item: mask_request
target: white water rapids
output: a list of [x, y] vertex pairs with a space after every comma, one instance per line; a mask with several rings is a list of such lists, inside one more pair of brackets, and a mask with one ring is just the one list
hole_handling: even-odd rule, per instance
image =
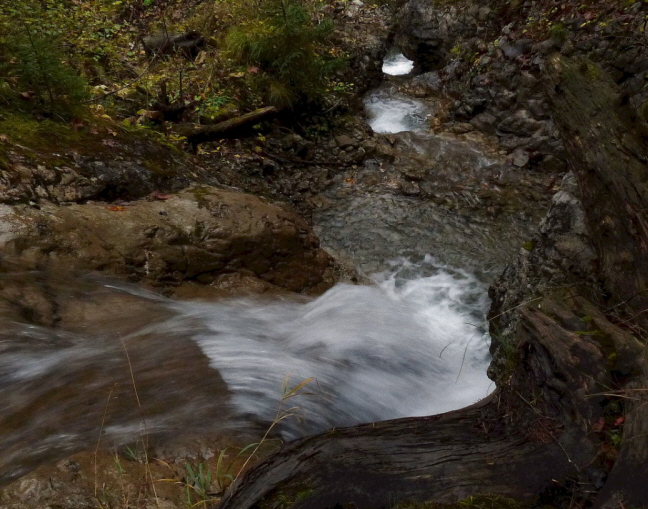
[[408, 59], [395, 48], [387, 54], [383, 61], [382, 71], [385, 74], [393, 76], [398, 76], [410, 74], [414, 67], [414, 62]]
[[247, 416], [264, 421], [271, 420], [277, 411], [284, 378], [288, 376], [292, 385], [311, 377], [316, 379], [306, 388], [311, 395], [300, 398], [298, 404], [303, 418], [300, 424], [294, 421], [284, 428], [290, 436], [319, 431], [327, 428], [401, 417], [429, 415], [470, 405], [488, 394], [491, 383], [485, 373], [488, 360], [488, 346], [483, 325], [486, 302], [483, 285], [466, 273], [437, 268], [430, 258], [416, 264], [402, 261], [397, 269], [373, 286], [338, 285], [313, 301], [302, 303], [284, 301], [264, 303], [243, 300], [214, 304], [174, 304], [178, 311], [200, 321], [207, 330], [193, 336], [233, 393], [232, 402], [240, 419]]
[[[420, 131], [425, 130], [427, 118], [429, 114], [429, 108], [421, 102], [397, 91], [395, 86], [387, 83], [367, 93], [364, 102], [368, 117], [368, 123], [376, 133], [396, 133], [406, 131]], [[382, 71], [388, 76], [400, 76], [409, 74], [413, 69], [414, 63], [395, 50], [393, 50], [384, 58]]]

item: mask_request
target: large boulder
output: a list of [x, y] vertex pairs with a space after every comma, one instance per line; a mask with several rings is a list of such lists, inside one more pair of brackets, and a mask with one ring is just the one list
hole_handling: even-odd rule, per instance
[[190, 188], [174, 195], [157, 195], [153, 198], [120, 205], [101, 203], [74, 204], [65, 207], [45, 203], [38, 209], [24, 205], [0, 207], [0, 253], [30, 268], [41, 268], [52, 266], [104, 271], [159, 286], [175, 286], [188, 281], [209, 284], [226, 274], [240, 274], [293, 292], [307, 292], [325, 288], [331, 281], [328, 256], [320, 249], [318, 240], [306, 222], [295, 213], [247, 194], [224, 191], [205, 186]]
[[477, 37], [486, 35], [491, 24], [492, 17], [490, 8], [481, 6], [479, 2], [472, 1], [458, 2], [440, 4], [429, 0], [410, 0], [400, 11], [397, 20], [395, 42], [405, 55], [416, 63], [420, 70], [425, 72], [441, 69], [457, 56], [459, 49], [458, 44]]

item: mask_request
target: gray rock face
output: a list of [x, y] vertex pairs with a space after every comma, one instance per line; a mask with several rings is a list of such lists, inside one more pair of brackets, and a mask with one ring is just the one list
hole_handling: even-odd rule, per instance
[[138, 159], [135, 147], [129, 157], [123, 157], [118, 152], [108, 157], [75, 154], [62, 154], [60, 163], [51, 161], [36, 164], [15, 152], [10, 151], [7, 166], [0, 166], [0, 203], [10, 204], [44, 200], [56, 203], [79, 202], [90, 200], [137, 199], [156, 191], [174, 191], [188, 186], [192, 180], [191, 171], [186, 162], [163, 149], [153, 149], [151, 145], [141, 144], [141, 159]]
[[500, 345], [513, 340], [520, 319], [517, 310], [519, 306], [523, 306], [538, 294], [550, 288], [576, 284], [597, 287], [598, 283], [594, 271], [597, 259], [595, 251], [585, 220], [585, 214], [578, 195], [578, 189], [573, 173], [568, 173], [564, 178], [560, 190], [554, 197], [548, 213], [541, 223], [537, 233], [520, 251], [516, 261], [509, 265], [488, 291], [493, 302], [491, 307], [490, 316], [498, 331], [493, 337], [491, 350], [494, 354], [494, 361], [490, 369], [491, 375], [501, 367], [498, 361], [497, 351]]
[[468, 1], [464, 4], [444, 4], [441, 9], [437, 3], [427, 0], [410, 0], [400, 12], [397, 21], [397, 33], [395, 41], [408, 58], [415, 61], [420, 70], [425, 72], [442, 69], [454, 58], [452, 50], [458, 40], [469, 36], [473, 37], [486, 31], [489, 25], [490, 11], [486, 8], [480, 7], [479, 2]]
[[[648, 11], [646, 4], [627, 5], [618, 13], [584, 33], [581, 27], [587, 21], [576, 16], [564, 24], [564, 32], [540, 34], [531, 39], [528, 34], [533, 32], [529, 19], [543, 17], [541, 4], [528, 0], [518, 3], [514, 11], [493, 11], [471, 0], [455, 2], [437, 2], [430, 0], [409, 0], [398, 14], [395, 40], [406, 56], [415, 61], [416, 68], [424, 73], [411, 81], [418, 95], [445, 96], [450, 102], [448, 122], [471, 122], [477, 130], [492, 134], [494, 125], [503, 149], [510, 154], [520, 149], [531, 155], [524, 166], [552, 172], [566, 172], [564, 148], [553, 128], [540, 79], [546, 59], [552, 53], [558, 51], [566, 55], [585, 56], [603, 64], [628, 96], [628, 101], [641, 112], [648, 112], [648, 92], [644, 86], [648, 70], [642, 26]], [[635, 43], [620, 43], [628, 37], [634, 38]]]

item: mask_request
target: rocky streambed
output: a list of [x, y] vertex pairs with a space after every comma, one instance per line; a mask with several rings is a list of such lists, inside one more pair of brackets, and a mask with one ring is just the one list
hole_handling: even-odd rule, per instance
[[[275, 417], [287, 376], [293, 384], [315, 377], [314, 395], [300, 399], [301, 419], [285, 422], [275, 430], [288, 439], [328, 428], [409, 416], [428, 415], [464, 407], [486, 396], [494, 387], [486, 375], [488, 352], [486, 285], [529, 238], [555, 183], [550, 177], [521, 174], [505, 161], [486, 137], [431, 133], [427, 114], [436, 107], [406, 94], [409, 63], [396, 52], [387, 59], [387, 72], [397, 67], [400, 74], [366, 95], [368, 121], [377, 133], [353, 132], [331, 139], [329, 149], [353, 158], [321, 187], [309, 188], [318, 168], [304, 170], [300, 177], [310, 191], [301, 201], [310, 213], [312, 228], [292, 210], [243, 193], [197, 184], [173, 194], [155, 193], [136, 201], [1, 206], [0, 238], [3, 250], [0, 381], [3, 385], [2, 401], [0, 481], [8, 483], [37, 466], [100, 443], [102, 448], [120, 448], [137, 441], [143, 432], [157, 446], [183, 437], [261, 434]], [[370, 285], [336, 284], [340, 264]], [[57, 499], [56, 489], [22, 499], [25, 507]], [[7, 490], [7, 503], [25, 487], [18, 482], [18, 491]], [[52, 190], [66, 185], [53, 177]], [[202, 449], [203, 458], [215, 454]], [[272, 178], [281, 179], [281, 167]]]

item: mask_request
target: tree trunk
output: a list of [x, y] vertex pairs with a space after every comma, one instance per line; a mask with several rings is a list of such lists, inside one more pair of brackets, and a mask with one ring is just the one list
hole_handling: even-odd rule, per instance
[[[547, 92], [581, 191], [583, 205], [599, 259], [593, 280], [600, 280], [610, 295], [600, 297], [596, 283], [583, 284], [569, 264], [558, 264], [569, 284], [537, 291], [525, 301], [534, 303], [501, 309], [507, 299], [495, 300], [491, 315], [502, 330], [508, 330], [509, 347], [497, 349], [493, 366], [499, 386], [495, 394], [473, 407], [437, 416], [395, 420], [335, 430], [293, 442], [245, 474], [222, 501], [221, 509], [274, 508], [393, 507], [406, 500], [451, 503], [472, 495], [499, 495], [534, 503], [542, 493], [554, 496], [548, 503], [558, 505], [557, 492], [567, 494], [567, 504], [596, 500], [597, 506], [640, 507], [648, 501], [648, 424], [646, 346], [635, 334], [645, 317], [610, 313], [605, 297], [613, 304], [632, 304], [634, 310], [644, 310], [648, 297], [644, 292], [648, 280], [646, 212], [648, 193], [643, 126], [615, 99], [618, 89], [597, 66], [552, 57], [547, 70]], [[503, 291], [514, 293], [529, 281], [512, 275], [535, 263], [541, 278], [546, 260], [537, 246], [505, 273]], [[565, 212], [556, 205], [548, 215]], [[612, 439], [623, 430], [623, 443]]]
[[617, 462], [597, 502], [598, 507], [619, 507], [619, 500], [627, 506], [640, 506], [648, 502], [648, 355], [645, 345], [645, 329], [648, 325], [648, 183], [648, 129], [637, 114], [624, 100], [615, 84], [599, 67], [588, 61], [574, 62], [555, 56], [547, 64], [547, 93], [568, 154], [569, 162], [577, 179], [592, 238], [597, 248], [600, 261], [599, 275], [607, 292], [606, 298], [617, 319], [644, 340], [633, 349], [635, 357], [634, 370], [622, 390], [626, 406], [623, 440]]
[[277, 109], [271, 106], [255, 110], [251, 112], [238, 117], [221, 122], [217, 124], [199, 128], [180, 126], [176, 129], [179, 134], [186, 137], [189, 144], [195, 146], [201, 143], [227, 138], [237, 137], [242, 135], [244, 130], [265, 119], [277, 113]]

